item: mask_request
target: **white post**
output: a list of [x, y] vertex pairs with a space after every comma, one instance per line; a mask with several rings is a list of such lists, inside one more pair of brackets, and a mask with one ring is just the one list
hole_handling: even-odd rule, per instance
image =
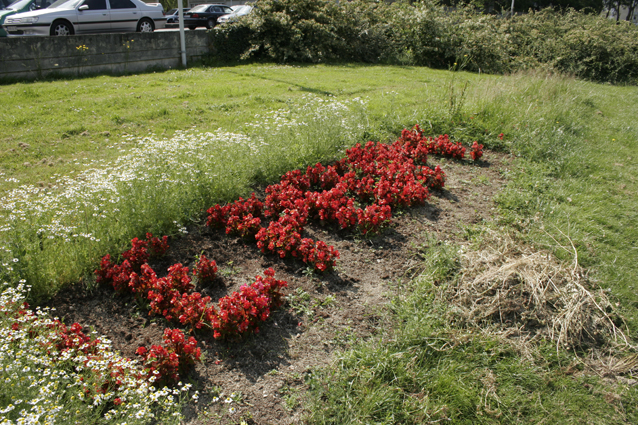
[[178, 12], [179, 22], [180, 42], [180, 46], [182, 62], [183, 67], [186, 68], [187, 66], [186, 50], [185, 41], [184, 27], [183, 4], [183, 0], [178, 0]]
[[511, 11], [510, 16], [513, 17], [514, 9], [514, 4], [515, 0], [512, 0], [511, 9]]

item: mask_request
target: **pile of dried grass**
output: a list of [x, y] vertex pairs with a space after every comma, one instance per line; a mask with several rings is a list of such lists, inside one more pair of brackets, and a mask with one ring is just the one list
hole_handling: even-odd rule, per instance
[[611, 303], [602, 290], [590, 289], [587, 277], [578, 263], [575, 253], [573, 265], [565, 265], [548, 252], [539, 252], [514, 241], [510, 236], [487, 232], [479, 249], [462, 253], [463, 272], [458, 284], [448, 287], [445, 297], [452, 306], [455, 318], [469, 326], [488, 327], [500, 334], [510, 337], [518, 337], [526, 339], [549, 338], [559, 346], [570, 346], [599, 345], [605, 342], [615, 342], [627, 345], [627, 338], [617, 324], [619, 320]]
[[[598, 350], [593, 350], [587, 358], [585, 358], [583, 362], [586, 366], [588, 370], [592, 371], [602, 377], [616, 377], [620, 375], [631, 375], [635, 376], [638, 371], [638, 354], [633, 353], [625, 356], [614, 355], [611, 351], [605, 355]], [[633, 385], [638, 384], [638, 381], [632, 378], [628, 384]]]

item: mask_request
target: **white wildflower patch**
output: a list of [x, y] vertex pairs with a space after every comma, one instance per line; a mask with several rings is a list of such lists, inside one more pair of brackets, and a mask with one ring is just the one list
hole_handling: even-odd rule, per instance
[[[55, 325], [55, 318], [50, 317], [48, 310], [38, 309], [34, 312], [27, 309], [23, 304], [28, 290], [22, 282], [15, 289], [4, 283], [0, 297], [0, 399], [0, 424], [34, 424], [38, 423], [61, 424], [105, 424], [126, 422], [132, 424], [155, 422], [164, 423], [180, 423], [180, 404], [168, 388], [156, 389], [144, 379], [137, 362], [124, 358], [112, 351], [110, 344], [104, 338], [89, 358], [78, 349], [70, 348], [59, 349], [60, 336]], [[191, 386], [184, 386], [182, 392], [186, 393]]]
[[367, 103], [365, 99], [357, 98], [339, 101], [333, 95], [325, 98], [310, 94], [305, 94], [301, 99], [300, 103], [294, 105], [290, 108], [283, 108], [263, 114], [256, 114], [254, 122], [245, 124], [246, 128], [253, 131], [257, 130], [262, 134], [266, 133], [272, 136], [279, 136], [291, 130], [301, 136], [302, 133], [313, 134], [309, 127], [317, 127], [325, 129], [337, 130], [343, 138], [350, 139], [361, 133], [365, 128], [359, 114], [354, 114], [353, 110], [365, 108]]
[[53, 183], [54, 188], [43, 188], [30, 185], [22, 186], [9, 192], [0, 199], [0, 211], [6, 219], [0, 231], [10, 233], [18, 229], [20, 222], [41, 222], [35, 233], [41, 237], [55, 236], [69, 241], [73, 238], [95, 239], [93, 232], [83, 231], [87, 217], [106, 218], [120, 211], [121, 197], [134, 182], [151, 182], [150, 176], [156, 177], [158, 181], [153, 181], [167, 187], [166, 183], [179, 184], [197, 177], [201, 173], [207, 174], [206, 170], [202, 170], [197, 161], [203, 161], [210, 165], [210, 154], [213, 149], [244, 146], [249, 153], [259, 150], [247, 137], [219, 130], [213, 133], [177, 132], [173, 138], [157, 140], [153, 136], [139, 139], [131, 137], [127, 140], [137, 145], [112, 163], [94, 163], [101, 168], [89, 168], [72, 178], [68, 176], [57, 176]]
[[[170, 139], [159, 139], [152, 136], [129, 140], [134, 146], [113, 162], [96, 164], [75, 176], [55, 176], [51, 188], [23, 185], [4, 194], [0, 200], [0, 279], [13, 281], [24, 276], [37, 284], [71, 274], [80, 275], [84, 269], [120, 241], [126, 240], [148, 229], [148, 223], [158, 223], [162, 230], [186, 233], [185, 222], [206, 203], [218, 185], [224, 185], [233, 178], [231, 154], [242, 155], [248, 161], [259, 149], [259, 145], [251, 142], [247, 136], [220, 131], [214, 133], [178, 132]], [[23, 259], [21, 253], [29, 252], [30, 261], [13, 261]]]

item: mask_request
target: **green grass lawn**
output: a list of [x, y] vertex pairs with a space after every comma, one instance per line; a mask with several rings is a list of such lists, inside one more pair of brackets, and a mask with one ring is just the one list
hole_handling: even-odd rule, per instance
[[204, 132], [221, 128], [231, 131], [239, 130], [247, 123], [255, 120], [255, 115], [285, 107], [287, 103], [308, 94], [323, 96], [333, 95], [339, 98], [370, 97], [372, 113], [383, 115], [400, 103], [404, 108], [417, 107], [421, 100], [408, 93], [422, 90], [427, 84], [442, 85], [446, 80], [446, 73], [415, 68], [407, 69], [391, 67], [299, 67], [275, 65], [196, 69], [120, 77], [103, 76], [65, 81], [41, 82], [0, 86], [0, 94], [4, 100], [0, 115], [0, 161], [3, 171], [24, 183], [38, 183], [54, 173], [64, 173], [82, 166], [74, 163], [119, 156], [119, 152], [103, 149], [112, 140], [119, 140], [125, 135], [145, 135], [150, 132], [169, 137], [177, 130], [184, 130], [195, 126]]
[[[425, 109], [437, 109], [446, 99], [450, 76], [447, 72], [415, 67], [352, 66], [246, 66], [195, 69], [118, 77], [103, 76], [63, 81], [50, 81], [0, 86], [3, 105], [0, 115], [0, 165], [3, 171], [24, 183], [44, 182], [50, 175], [80, 169], [86, 161], [117, 158], [119, 152], [103, 148], [114, 140], [121, 141], [125, 135], [145, 136], [150, 132], [170, 138], [176, 130], [185, 130], [195, 126], [204, 132], [221, 128], [230, 131], [242, 130], [245, 124], [256, 120], [255, 115], [282, 108], [305, 95], [334, 96], [340, 99], [364, 98], [368, 100], [368, 122], [364, 123], [367, 130], [375, 130], [369, 137], [394, 137], [396, 131], [421, 119], [418, 114]], [[464, 74], [462, 78], [474, 81], [494, 80], [498, 78]], [[0, 188], [16, 187], [11, 183], [5, 183]], [[434, 115], [425, 119], [441, 118]]]
[[[467, 144], [477, 140], [489, 148], [510, 151], [518, 157], [505, 190], [497, 195], [501, 224], [531, 244], [548, 249], [566, 261], [574, 261], [573, 243], [579, 263], [588, 269], [592, 281], [606, 289], [625, 320], [631, 338], [638, 329], [638, 239], [637, 220], [638, 202], [638, 87], [595, 84], [562, 77], [539, 75], [494, 76], [395, 66], [302, 66], [244, 65], [115, 77], [107, 76], [0, 86], [3, 105], [0, 116], [0, 190], [4, 196], [24, 184], [47, 188], [48, 183], [92, 167], [109, 167], [119, 158], [147, 148], [140, 137], [180, 141], [181, 130], [242, 133], [260, 145], [254, 150], [231, 148], [218, 139], [200, 150], [194, 138], [182, 154], [163, 150], [149, 169], [150, 180], [131, 184], [107, 219], [91, 219], [85, 203], [63, 221], [101, 240], [69, 243], [39, 238], [31, 230], [55, 222], [54, 216], [44, 214], [9, 230], [0, 222], [0, 243], [5, 263], [16, 257], [18, 266], [2, 272], [2, 279], [28, 279], [42, 297], [48, 296], [62, 284], [73, 282], [92, 270], [101, 254], [118, 252], [127, 240], [148, 230], [158, 233], [175, 232], [183, 224], [200, 219], [203, 207], [247, 192], [255, 181], [269, 181], [288, 169], [336, 157], [343, 148], [358, 141], [394, 139], [401, 129], [419, 123], [426, 133], [444, 134]], [[369, 343], [345, 354], [339, 369], [321, 379], [333, 383], [326, 415], [314, 414], [314, 421], [328, 423], [410, 423], [409, 417], [430, 420], [447, 416], [459, 422], [612, 423], [636, 421], [634, 388], [611, 388], [596, 378], [572, 378], [563, 371], [573, 355], [541, 347], [526, 361], [488, 337], [469, 340], [444, 354], [425, 349], [429, 342], [456, 332], [437, 318], [437, 307], [428, 303], [427, 279], [414, 283], [414, 297], [397, 307], [393, 324], [409, 315], [414, 333], [398, 332], [390, 345]], [[167, 173], [177, 182], [183, 175], [173, 169], [192, 160], [198, 175], [190, 183], [165, 186], [161, 193], [155, 187]], [[335, 405], [342, 400], [349, 409], [361, 409], [362, 416], [346, 417]], [[281, 109], [284, 123], [297, 118], [303, 125], [278, 126], [273, 112]], [[620, 394], [621, 403], [610, 402], [605, 394]], [[10, 207], [4, 207], [3, 220], [10, 220]], [[329, 108], [348, 104], [338, 113]], [[408, 305], [421, 305], [420, 310], [409, 310]], [[489, 390], [493, 378], [499, 390]]]

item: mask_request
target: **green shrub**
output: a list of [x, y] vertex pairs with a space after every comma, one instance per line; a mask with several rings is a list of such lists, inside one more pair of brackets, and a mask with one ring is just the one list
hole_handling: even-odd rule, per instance
[[[595, 81], [604, 81], [619, 82], [635, 80], [638, 76], [638, 32], [636, 26], [628, 22], [617, 23], [603, 18], [586, 16], [573, 11], [561, 15], [561, 21], [556, 23], [561, 34], [559, 39], [545, 39], [545, 43], [551, 45], [545, 47], [545, 51], [556, 52], [552, 55], [546, 55], [546, 60], [557, 70]], [[551, 46], [555, 41], [557, 46]]]
[[333, 19], [335, 4], [323, 1], [305, 0], [284, 0], [280, 1], [266, 0], [259, 3], [248, 23], [251, 30], [250, 39], [251, 47], [244, 53], [244, 57], [253, 56], [283, 62], [295, 61], [317, 63], [334, 57], [333, 52], [335, 46], [338, 42], [333, 23]]
[[358, 0], [338, 5], [332, 1], [296, 0], [261, 0], [252, 14], [235, 24], [217, 28], [213, 32], [213, 46], [226, 59], [250, 58], [273, 60], [279, 62], [300, 62], [315, 63], [336, 60], [348, 60], [374, 63], [384, 60], [390, 62], [396, 60], [393, 51], [393, 35], [392, 8], [382, 3]]
[[497, 15], [486, 15], [469, 8], [449, 10], [428, 2], [415, 3], [397, 2], [390, 4], [368, 0], [354, 0], [346, 2], [299, 0], [258, 0], [255, 12], [239, 22], [213, 30], [213, 44], [221, 60], [255, 59], [282, 62], [298, 62], [313, 63], [337, 61], [423, 65], [438, 68], [463, 68], [472, 72], [505, 73], [537, 68], [569, 74], [596, 81], [635, 83], [638, 76], [638, 28], [626, 22], [617, 23], [604, 18], [570, 10], [562, 12], [547, 9], [507, 19]]
[[251, 31], [249, 27], [242, 25], [226, 25], [215, 30], [209, 32], [210, 39], [212, 47], [213, 54], [216, 59], [224, 61], [233, 61], [238, 59], [244, 52], [250, 48], [250, 37]]

